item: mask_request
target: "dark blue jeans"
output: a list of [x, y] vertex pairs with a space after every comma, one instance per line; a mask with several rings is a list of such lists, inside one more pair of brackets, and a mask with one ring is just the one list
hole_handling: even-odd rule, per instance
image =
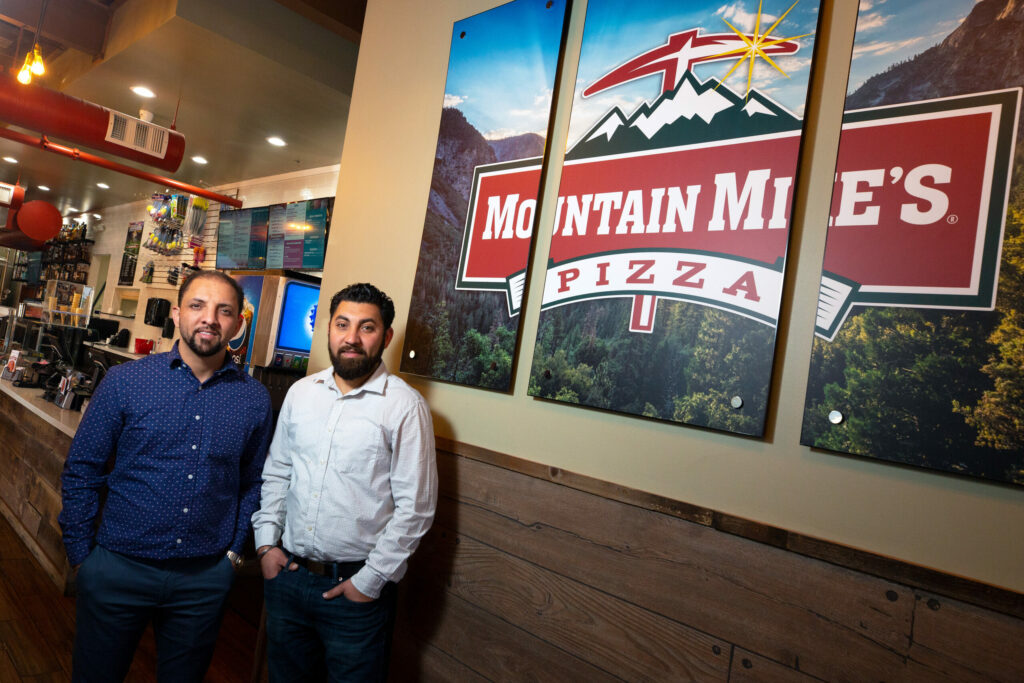
[[137, 644], [147, 625], [152, 621], [156, 643], [158, 680], [169, 682], [201, 682], [210, 663], [228, 594], [234, 579], [234, 569], [227, 557], [161, 561], [137, 560], [96, 546], [79, 569], [77, 577], [76, 632], [73, 656], [73, 682], [119, 682], [124, 680], [133, 659]]
[[334, 578], [315, 575], [300, 567], [294, 571], [283, 570], [273, 579], [264, 581], [267, 619], [268, 665], [271, 683], [318, 681], [386, 681], [396, 606], [396, 585], [388, 583], [378, 600], [367, 603], [355, 603], [342, 596], [326, 601], [321, 595], [338, 584]]

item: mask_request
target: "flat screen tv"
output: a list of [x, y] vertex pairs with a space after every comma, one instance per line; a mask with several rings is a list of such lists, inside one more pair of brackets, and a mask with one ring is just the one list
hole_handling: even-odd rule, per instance
[[293, 280], [286, 283], [282, 303], [275, 348], [282, 351], [309, 354], [311, 347], [320, 286]]

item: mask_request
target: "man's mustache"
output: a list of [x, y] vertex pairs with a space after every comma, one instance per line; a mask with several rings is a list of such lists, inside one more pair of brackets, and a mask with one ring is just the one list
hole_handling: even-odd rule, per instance
[[365, 350], [361, 347], [354, 346], [348, 345], [339, 348], [339, 354], [341, 353], [352, 352], [361, 354], [366, 355]]

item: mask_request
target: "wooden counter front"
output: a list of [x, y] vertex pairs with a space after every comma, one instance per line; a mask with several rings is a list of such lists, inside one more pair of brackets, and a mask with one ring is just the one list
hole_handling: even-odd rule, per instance
[[62, 542], [58, 519], [61, 508], [60, 477], [69, 446], [81, 419], [81, 412], [64, 410], [42, 400], [42, 390], [17, 388], [7, 381], [0, 381], [0, 511], [9, 522], [25, 545], [60, 589], [66, 590], [70, 571]]

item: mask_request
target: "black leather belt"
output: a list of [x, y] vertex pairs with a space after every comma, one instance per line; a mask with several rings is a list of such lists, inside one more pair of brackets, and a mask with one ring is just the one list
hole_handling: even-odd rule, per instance
[[359, 571], [364, 565], [366, 561], [336, 562], [322, 562], [301, 557], [289, 551], [285, 551], [289, 559], [289, 563], [293, 562], [304, 568], [312, 574], [330, 577], [338, 581], [345, 581]]

